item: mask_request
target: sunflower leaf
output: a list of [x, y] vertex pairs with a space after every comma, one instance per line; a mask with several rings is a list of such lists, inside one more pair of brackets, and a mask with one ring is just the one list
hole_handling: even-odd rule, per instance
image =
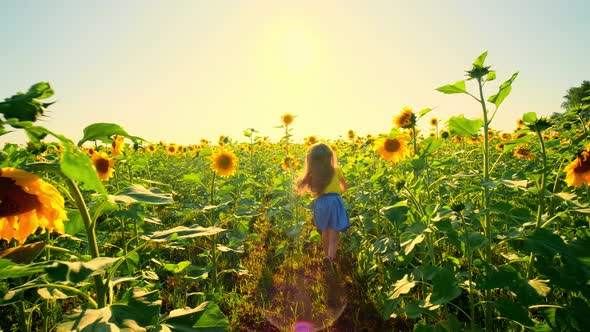
[[511, 85], [517, 76], [518, 76], [519, 72], [517, 70], [517, 72], [513, 74], [511, 78], [503, 83], [502, 84], [499, 89], [498, 93], [489, 97], [488, 101], [495, 104], [496, 108], [497, 109], [503, 101], [510, 93], [512, 88]]
[[152, 189], [148, 189], [140, 185], [136, 184], [128, 187], [124, 189], [116, 195], [109, 195], [109, 202], [116, 203], [123, 203], [128, 204], [135, 203], [158, 204], [169, 204], [174, 203], [172, 196], [172, 194], [163, 192], [157, 188]]
[[190, 227], [180, 226], [170, 229], [162, 231], [156, 231], [143, 237], [148, 240], [157, 242], [172, 241], [185, 239], [198, 237], [203, 236], [209, 236], [217, 234], [221, 232], [225, 231], [225, 229], [217, 227], [203, 227], [198, 225], [194, 225]]
[[78, 146], [80, 146], [85, 142], [91, 140], [99, 140], [106, 143], [110, 143], [112, 140], [111, 136], [117, 135], [129, 138], [134, 142], [141, 141], [146, 141], [139, 137], [129, 135], [122, 127], [116, 124], [110, 123], [95, 123], [88, 126], [83, 130], [84, 134], [83, 138], [78, 142]]
[[483, 125], [483, 119], [468, 119], [461, 115], [458, 116], [452, 116], [448, 121], [448, 126], [449, 130], [455, 134], [465, 136], [476, 136]]
[[436, 88], [437, 91], [447, 94], [466, 93], [467, 93], [464, 80], [460, 80], [462, 81], [458, 81], [453, 84], [449, 84]]
[[93, 190], [101, 194], [106, 194], [106, 191], [95, 169], [89, 156], [75, 148], [72, 144], [64, 144], [65, 149], [61, 157], [60, 168], [64, 175], [73, 180], [82, 184], [85, 189]]

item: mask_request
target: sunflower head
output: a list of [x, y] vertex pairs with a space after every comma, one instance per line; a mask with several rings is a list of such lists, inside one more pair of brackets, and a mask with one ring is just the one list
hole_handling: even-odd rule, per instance
[[580, 152], [576, 158], [569, 164], [565, 167], [564, 171], [566, 174], [566, 178], [565, 180], [568, 186], [581, 187], [584, 183], [586, 186], [590, 186], [590, 145]]
[[288, 155], [283, 158], [281, 165], [282, 169], [286, 172], [288, 172], [291, 170], [297, 170], [299, 167], [299, 163], [297, 159], [292, 156]]
[[379, 139], [376, 143], [376, 149], [383, 159], [390, 161], [397, 162], [405, 159], [408, 153], [407, 142], [404, 136], [399, 135], [394, 138], [387, 137]]
[[518, 158], [528, 160], [532, 160], [534, 159], [534, 155], [531, 151], [530, 147], [526, 144], [519, 144], [514, 150], [514, 156]]
[[221, 151], [213, 156], [212, 159], [211, 168], [218, 174], [222, 176], [229, 176], [235, 173], [237, 164], [237, 159], [234, 153], [230, 151]]
[[156, 146], [152, 144], [148, 145], [146, 149], [147, 151], [147, 152], [151, 153], [155, 153], [156, 150]]
[[310, 146], [318, 142], [318, 140], [316, 136], [312, 135], [306, 138], [306, 140], [305, 144], [309, 146]]
[[101, 180], [108, 180], [113, 176], [114, 172], [114, 160], [107, 155], [106, 153], [102, 152], [97, 152], [92, 155], [92, 162], [97, 172], [98, 176]]
[[431, 126], [436, 127], [438, 124], [438, 119], [436, 118], [431, 118], [430, 123]]
[[13, 168], [0, 168], [0, 238], [9, 241], [14, 239], [21, 243], [25, 241], [28, 236], [32, 234], [39, 228], [50, 231], [56, 231], [60, 233], [64, 233], [63, 221], [67, 220], [67, 215], [64, 206], [64, 199], [56, 188], [43, 180], [36, 175], [25, 171]]
[[166, 153], [171, 154], [175, 154], [179, 151], [179, 147], [174, 143], [171, 143], [167, 145], [166, 149]]
[[111, 154], [114, 157], [121, 155], [124, 149], [124, 142], [122, 138], [121, 140], [122, 136], [117, 135], [111, 144], [112, 149]]
[[348, 138], [348, 139], [353, 140], [355, 139], [356, 135], [354, 131], [353, 130], [349, 130], [347, 134]]
[[411, 108], [407, 106], [405, 106], [402, 110], [400, 114], [394, 118], [394, 124], [399, 128], [403, 128], [407, 129], [411, 128], [416, 125], [416, 117]]
[[295, 116], [289, 113], [286, 113], [281, 116], [281, 122], [282, 122], [284, 126], [289, 126], [293, 121]]
[[440, 134], [441, 138], [446, 139], [448, 139], [450, 136], [449, 132], [447, 131], [442, 130]]

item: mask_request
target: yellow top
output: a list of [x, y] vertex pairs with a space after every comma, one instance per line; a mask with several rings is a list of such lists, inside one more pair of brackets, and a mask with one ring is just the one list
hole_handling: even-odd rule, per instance
[[332, 179], [324, 191], [323, 194], [332, 193], [336, 193], [341, 194], [342, 192], [340, 181], [341, 178], [345, 178], [340, 168], [335, 166], [333, 178]]

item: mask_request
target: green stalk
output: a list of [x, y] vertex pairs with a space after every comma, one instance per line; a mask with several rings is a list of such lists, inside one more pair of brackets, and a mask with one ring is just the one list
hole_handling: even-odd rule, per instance
[[[73, 180], [66, 176], [64, 176], [70, 192], [74, 198], [75, 204], [80, 213], [85, 226], [88, 239], [88, 243], [91, 256], [94, 258], [100, 257], [100, 254], [97, 240], [95, 232], [95, 225], [92, 220], [79, 188]], [[95, 285], [97, 298], [97, 302], [95, 302], [97, 308], [102, 308], [106, 306], [106, 288], [103, 282], [101, 274], [93, 276]]]
[[[489, 202], [490, 198], [489, 187], [490, 176], [489, 171], [490, 167], [489, 162], [489, 153], [488, 130], [489, 124], [487, 110], [483, 93], [481, 77], [477, 77], [480, 98], [479, 98], [482, 108], [484, 120], [484, 145], [483, 157], [484, 189], [484, 232], [488, 240], [488, 243], [485, 247], [485, 257], [486, 263], [491, 264], [492, 260], [492, 253], [491, 249], [492, 237], [492, 231], [489, 210]], [[487, 332], [492, 332], [492, 315], [493, 311], [492, 294], [491, 290], [485, 290], [485, 297], [486, 304], [485, 313], [485, 326]]]
[[464, 218], [463, 214], [460, 210], [458, 213], [460, 217], [462, 225], [464, 230], [467, 259], [468, 278], [469, 284], [469, 292], [468, 294], [470, 311], [471, 325], [471, 331], [475, 331], [475, 305], [473, 297], [472, 278], [472, 255], [468, 239], [467, 227]]
[[[217, 289], [217, 258], [218, 260], [216, 245], [217, 247], [218, 234], [214, 234], [212, 240], [212, 267], [213, 271], [212, 276], [212, 282], [213, 290]], [[210, 192], [210, 206], [215, 204], [214, 198], [215, 182], [216, 177], [216, 173], [214, 170], [212, 178]], [[211, 209], [210, 214], [210, 220], [211, 226], [215, 226], [215, 220], [214, 209]]]
[[417, 154], [417, 145], [416, 130], [415, 125], [412, 126], [413, 142], [414, 156], [418, 155]]
[[46, 284], [33, 284], [16, 288], [20, 291], [37, 288], [42, 288], [49, 287], [61, 289], [75, 293], [83, 298], [89, 302], [93, 309], [98, 309], [98, 304], [91, 296], [77, 288], [61, 284], [48, 283]]
[[24, 301], [19, 301], [16, 305], [18, 313], [19, 320], [18, 324], [21, 331], [30, 331], [30, 330], [26, 314], [26, 310], [25, 306]]

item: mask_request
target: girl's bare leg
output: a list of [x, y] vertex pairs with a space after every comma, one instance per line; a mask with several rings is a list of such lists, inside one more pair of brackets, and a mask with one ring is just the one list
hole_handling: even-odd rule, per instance
[[338, 247], [339, 237], [339, 232], [331, 229], [329, 229], [325, 231], [328, 233], [329, 246], [327, 256], [333, 260], [335, 260]]
[[322, 246], [324, 251], [325, 257], [329, 257], [330, 239], [330, 231], [331, 230], [327, 229], [322, 232], [321, 231], [322, 241]]

